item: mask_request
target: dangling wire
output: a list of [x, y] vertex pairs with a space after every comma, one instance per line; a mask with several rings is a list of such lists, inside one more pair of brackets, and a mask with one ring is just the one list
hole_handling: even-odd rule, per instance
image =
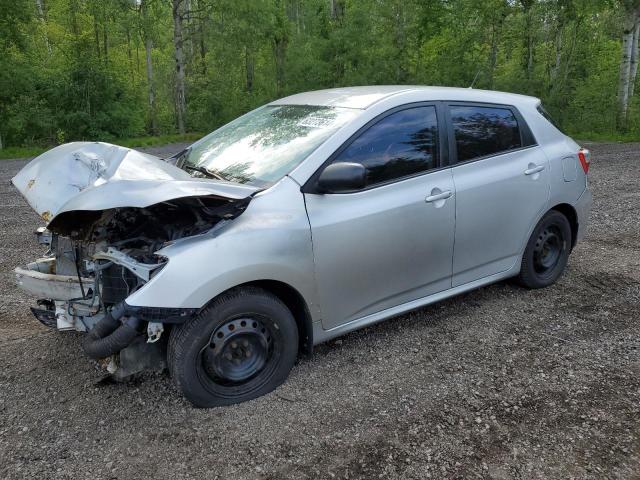
[[79, 256], [80, 251], [79, 247], [75, 244], [74, 245], [74, 258], [76, 269], [77, 276], [79, 283], [82, 295], [82, 300], [86, 299], [86, 295], [85, 292], [80, 273], [80, 269], [79, 262], [80, 261]]

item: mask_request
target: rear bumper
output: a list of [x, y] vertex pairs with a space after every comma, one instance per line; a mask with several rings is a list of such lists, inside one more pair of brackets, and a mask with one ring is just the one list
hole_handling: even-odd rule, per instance
[[591, 192], [587, 187], [576, 202], [575, 207], [577, 213], [578, 227], [576, 242], [583, 240], [585, 236], [589, 219], [589, 217], [593, 201]]

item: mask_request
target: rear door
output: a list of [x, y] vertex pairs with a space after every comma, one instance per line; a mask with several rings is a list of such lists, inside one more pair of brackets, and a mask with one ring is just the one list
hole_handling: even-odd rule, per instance
[[520, 253], [536, 221], [546, 208], [549, 196], [549, 170], [548, 161], [543, 151], [537, 144], [524, 120], [515, 107], [503, 105], [462, 103], [448, 103], [447, 113], [450, 136], [450, 148], [454, 165], [452, 170], [456, 193], [456, 224], [452, 286], [457, 286], [507, 270], [520, 260]]
[[324, 329], [330, 329], [353, 320], [450, 288], [455, 214], [455, 200], [451, 169], [441, 162], [444, 139], [439, 129], [436, 105], [422, 104], [397, 109], [373, 121], [342, 147], [326, 165], [337, 162], [359, 162], [367, 169], [367, 186], [360, 191], [336, 194], [319, 194], [304, 185], [306, 207], [311, 227], [317, 284]]

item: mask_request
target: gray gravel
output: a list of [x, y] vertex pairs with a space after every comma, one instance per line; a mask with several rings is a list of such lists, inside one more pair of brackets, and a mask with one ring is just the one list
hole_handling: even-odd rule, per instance
[[182, 399], [165, 374], [147, 374], [127, 385], [99, 384], [101, 375], [81, 353], [77, 333], [60, 334], [40, 326], [27, 310], [32, 301], [14, 287], [11, 269], [32, 259], [40, 252], [30, 237], [39, 220], [7, 182], [25, 161], [0, 161], [0, 478], [176, 479], [187, 478], [505, 478], [640, 478], [640, 162], [640, 144], [590, 145], [594, 153], [590, 182], [596, 201], [587, 240], [573, 252], [567, 272], [556, 286], [531, 292], [503, 282], [348, 335], [318, 348], [314, 356], [300, 361], [287, 382], [272, 394], [238, 406], [198, 411]]

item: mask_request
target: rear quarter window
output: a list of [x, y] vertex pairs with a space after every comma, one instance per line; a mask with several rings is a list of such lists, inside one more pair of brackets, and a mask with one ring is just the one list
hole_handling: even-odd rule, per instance
[[457, 161], [461, 162], [477, 158], [505, 152], [523, 147], [522, 138], [518, 121], [512, 110], [506, 107], [478, 106], [452, 105], [449, 107], [457, 154]]
[[542, 105], [538, 105], [537, 107], [537, 111], [550, 123], [558, 130], [562, 133], [566, 135], [566, 134], [561, 128], [559, 125], [553, 118], [545, 109]]

